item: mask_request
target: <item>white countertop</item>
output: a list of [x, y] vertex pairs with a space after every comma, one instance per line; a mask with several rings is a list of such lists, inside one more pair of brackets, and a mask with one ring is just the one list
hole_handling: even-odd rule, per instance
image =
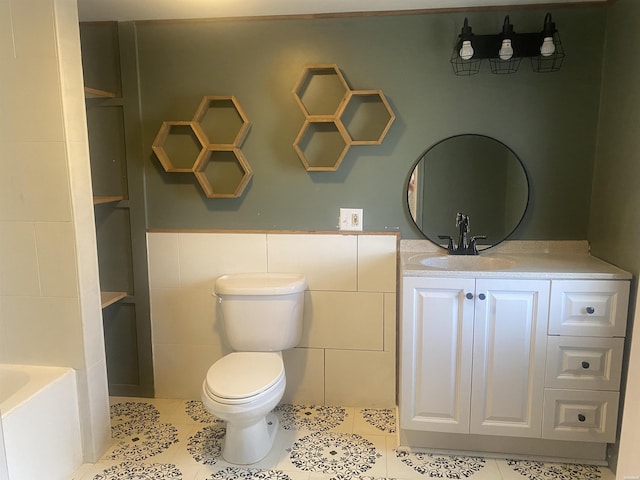
[[[402, 276], [411, 276], [495, 278], [548, 279], [624, 280], [632, 279], [632, 274], [589, 254], [588, 242], [584, 241], [508, 241], [476, 256], [448, 256], [446, 251], [425, 240], [402, 240], [400, 252]], [[420, 263], [422, 261], [440, 266], [431, 266]], [[447, 267], [451, 261], [451, 268]]]

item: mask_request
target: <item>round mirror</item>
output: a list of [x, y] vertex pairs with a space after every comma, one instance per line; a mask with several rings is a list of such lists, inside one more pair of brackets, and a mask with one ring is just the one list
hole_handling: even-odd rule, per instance
[[514, 231], [521, 221], [527, 208], [529, 197], [529, 183], [523, 164], [511, 149], [499, 141], [486, 136], [471, 134], [466, 134], [447, 138], [428, 149], [416, 162], [411, 173], [407, 190], [409, 211], [414, 222], [425, 237], [438, 245], [446, 247], [448, 242], [439, 236], [450, 236], [457, 245], [459, 237], [459, 229], [456, 223], [457, 213], [465, 214], [469, 220], [469, 237], [484, 235], [486, 239], [477, 239], [478, 251], [497, 245], [504, 240]]

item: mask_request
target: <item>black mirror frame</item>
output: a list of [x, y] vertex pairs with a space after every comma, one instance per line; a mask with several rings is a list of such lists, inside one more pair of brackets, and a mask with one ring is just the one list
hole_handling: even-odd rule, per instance
[[452, 140], [461, 137], [478, 137], [492, 140], [500, 144], [509, 151], [518, 162], [522, 169], [527, 187], [526, 201], [520, 218], [511, 231], [506, 234], [502, 239], [490, 245], [479, 245], [477, 250], [481, 253], [500, 244], [509, 238], [518, 228], [521, 225], [528, 210], [531, 198], [531, 181], [524, 163], [516, 153], [507, 145], [503, 142], [491, 136], [480, 134], [468, 133], [470, 134], [457, 134], [443, 139], [433, 144], [421, 153], [411, 167], [405, 184], [404, 195], [405, 199], [406, 211], [414, 227], [423, 237], [431, 242], [438, 247], [446, 251], [446, 248], [436, 241], [438, 239], [432, 239], [420, 228], [411, 212], [411, 208], [409, 204], [409, 184], [412, 175], [418, 165], [424, 158], [428, 152], [444, 142]]

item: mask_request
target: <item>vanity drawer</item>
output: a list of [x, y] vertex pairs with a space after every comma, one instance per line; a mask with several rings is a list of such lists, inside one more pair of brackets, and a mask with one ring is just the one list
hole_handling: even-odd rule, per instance
[[624, 338], [549, 336], [547, 342], [547, 356], [545, 386], [549, 388], [604, 390], [618, 391], [620, 386]]
[[629, 281], [564, 280], [552, 281], [548, 334], [554, 335], [592, 336], [609, 337], [625, 337], [627, 313], [629, 294]]
[[619, 392], [601, 391], [567, 390], [545, 389], [543, 416], [542, 438], [549, 439], [596, 442], [614, 442], [616, 434]]

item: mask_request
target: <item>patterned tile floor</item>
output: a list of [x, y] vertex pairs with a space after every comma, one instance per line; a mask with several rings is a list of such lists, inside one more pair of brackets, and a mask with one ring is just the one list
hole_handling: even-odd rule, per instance
[[99, 463], [83, 465], [69, 480], [229, 480], [233, 479], [292, 480], [366, 480], [403, 479], [410, 480], [432, 478], [486, 480], [613, 480], [615, 475], [607, 468], [583, 465], [571, 465], [462, 456], [449, 456], [397, 449], [395, 414], [394, 410], [319, 406], [280, 405], [275, 412], [281, 422], [274, 448], [265, 459], [249, 467], [240, 467], [226, 463], [220, 455], [225, 432], [223, 423], [206, 412], [200, 401], [118, 398], [111, 398], [111, 408], [113, 443]]

